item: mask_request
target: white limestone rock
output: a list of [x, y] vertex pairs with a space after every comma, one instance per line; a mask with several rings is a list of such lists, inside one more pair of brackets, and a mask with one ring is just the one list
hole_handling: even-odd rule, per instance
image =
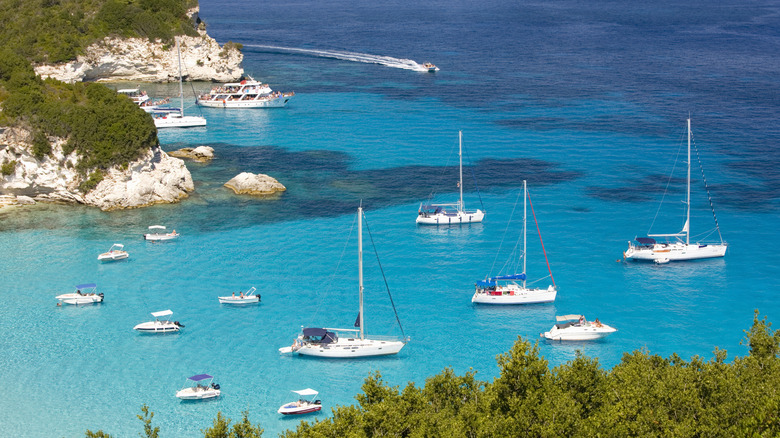
[[78, 159], [76, 152], [66, 155], [63, 151], [64, 139], [50, 138], [53, 153], [39, 160], [32, 155], [32, 135], [22, 128], [0, 128], [0, 164], [15, 163], [9, 175], [0, 174], [0, 195], [5, 205], [27, 203], [31, 200], [39, 201], [75, 203], [96, 206], [104, 210], [141, 207], [161, 203], [172, 203], [186, 197], [195, 188], [191, 176], [183, 161], [169, 156], [158, 147], [150, 150], [143, 156], [123, 169], [115, 167], [106, 172], [102, 181], [91, 191], [85, 195], [77, 189], [84, 179], [75, 169]]
[[[42, 64], [34, 66], [36, 73], [44, 78], [51, 77], [64, 82], [103, 81], [178, 82], [178, 59], [175, 45], [166, 46], [160, 41], [151, 42], [143, 38], [132, 38], [126, 39], [107, 37], [101, 41], [86, 48], [84, 55], [79, 55], [75, 61], [56, 65]], [[185, 36], [178, 36], [181, 51], [183, 75], [189, 80], [199, 81], [231, 82], [239, 79], [244, 72], [240, 65], [244, 55], [234, 47], [223, 48], [204, 31], [199, 31], [200, 35], [195, 37]]]
[[229, 188], [237, 194], [262, 195], [270, 195], [279, 192], [285, 191], [286, 187], [270, 176], [262, 174], [254, 174], [247, 172], [243, 172], [223, 185]]
[[174, 157], [181, 158], [186, 158], [194, 160], [203, 163], [211, 161], [214, 157], [214, 148], [207, 146], [199, 146], [195, 148], [184, 148], [177, 150], [168, 152], [169, 155]]

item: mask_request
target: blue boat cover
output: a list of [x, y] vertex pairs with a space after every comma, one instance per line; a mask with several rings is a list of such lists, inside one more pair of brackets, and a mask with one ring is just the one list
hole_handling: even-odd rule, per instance
[[92, 283], [88, 283], [90, 284], [86, 284], [76, 285], [76, 288], [79, 289], [96, 288], [96, 284]]
[[327, 332], [328, 331], [323, 328], [304, 328], [303, 331], [303, 335], [306, 336], [324, 336]]
[[189, 380], [198, 381], [200, 381], [213, 378], [213, 376], [206, 374], [198, 374], [200, 375], [196, 375], [189, 378]]
[[497, 280], [524, 280], [527, 278], [525, 273], [519, 274], [514, 274], [492, 277], [485, 280], [477, 281], [476, 285], [479, 287], [495, 287], [497, 284]]
[[323, 328], [303, 328], [303, 335], [310, 338], [313, 337], [321, 337], [320, 341], [312, 340], [313, 343], [328, 344], [333, 342], [337, 342], [339, 336], [334, 332], [330, 332]]
[[637, 237], [636, 240], [637, 241], [640, 243], [645, 244], [655, 244], [656, 242], [656, 240], [652, 238], [646, 237]]

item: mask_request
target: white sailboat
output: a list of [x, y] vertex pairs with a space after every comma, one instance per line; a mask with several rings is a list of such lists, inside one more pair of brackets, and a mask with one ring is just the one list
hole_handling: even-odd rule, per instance
[[[526, 286], [527, 273], [526, 275], [527, 245], [526, 233], [527, 211], [526, 202], [528, 198], [526, 182], [524, 179], [524, 187], [523, 242], [521, 256], [523, 264], [521, 273], [491, 277], [477, 282], [475, 286], [475, 292], [472, 298], [472, 303], [487, 304], [528, 304], [554, 302], [557, 294], [557, 289], [554, 283], [545, 288], [530, 288]], [[517, 281], [523, 282], [519, 285]]]
[[[687, 124], [687, 169], [686, 210], [685, 222], [681, 231], [673, 234], [649, 234], [645, 237], [636, 237], [638, 244], [628, 241], [628, 248], [624, 253], [624, 259], [653, 261], [658, 264], [667, 263], [673, 261], [691, 260], [720, 257], [724, 257], [727, 249], [727, 244], [723, 240], [715, 218], [716, 229], [720, 238], [720, 243], [712, 244], [690, 243], [691, 176], [691, 121], [688, 117]], [[666, 239], [675, 238], [675, 241], [659, 243], [654, 237], [662, 237]]]
[[182, 128], [206, 126], [207, 123], [205, 118], [197, 116], [184, 116], [184, 103], [181, 68], [181, 57], [178, 39], [176, 39], [176, 44], [178, 59], [180, 94], [180, 109], [171, 108], [167, 109], [157, 108], [151, 112], [156, 128]]
[[458, 203], [444, 204], [421, 204], [419, 208], [416, 223], [426, 225], [444, 225], [482, 222], [484, 217], [484, 212], [478, 209], [470, 211], [465, 210], [463, 199], [463, 183], [462, 160], [462, 131], [459, 131], [459, 181], [458, 185], [460, 193], [460, 197]]
[[363, 291], [362, 224], [363, 215], [362, 206], [358, 210], [358, 247], [359, 287], [359, 313], [356, 325], [360, 329], [315, 328], [311, 327], [302, 328], [302, 332], [294, 341], [292, 346], [280, 348], [280, 353], [296, 353], [302, 355], [330, 358], [351, 358], [390, 355], [398, 353], [404, 346], [409, 339], [400, 340], [389, 338], [373, 336], [366, 339], [364, 332]]

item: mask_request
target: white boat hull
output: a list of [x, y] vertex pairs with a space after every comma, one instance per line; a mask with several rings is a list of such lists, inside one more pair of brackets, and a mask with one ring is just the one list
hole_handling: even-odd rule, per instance
[[296, 352], [301, 355], [330, 358], [346, 358], [365, 357], [389, 355], [397, 354], [404, 346], [404, 342], [398, 341], [386, 341], [366, 339], [361, 340], [356, 338], [340, 338], [337, 342], [326, 344], [305, 343], [298, 349], [288, 347], [291, 351]]
[[56, 297], [60, 302], [66, 304], [77, 305], [99, 303], [103, 301], [103, 296], [98, 294], [80, 295], [76, 293], [70, 293], [66, 294], [63, 294]]
[[654, 261], [657, 263], [666, 263], [670, 261], [680, 261], [724, 257], [728, 246], [725, 244], [701, 245], [697, 244], [687, 244], [679, 242], [666, 244], [659, 243], [639, 246], [629, 242], [629, 247], [624, 254], [626, 259], [646, 261]]
[[170, 321], [152, 321], [139, 324], [134, 327], [134, 331], [135, 330], [141, 333], [148, 334], [157, 334], [172, 333], [180, 331], [180, 326]]
[[201, 106], [212, 108], [276, 108], [285, 106], [293, 96], [292, 94], [287, 94], [276, 97], [265, 96], [258, 99], [236, 100], [227, 100], [209, 99], [207, 100], [199, 99], [195, 102]]
[[200, 127], [208, 125], [206, 119], [202, 117], [192, 116], [185, 116], [181, 117], [173, 116], [169, 116], [164, 118], [154, 118], [155, 125], [158, 129], [167, 128], [179, 128]]
[[462, 211], [450, 213], [422, 214], [418, 214], [416, 221], [417, 224], [426, 225], [454, 225], [470, 223], [478, 223], [483, 221], [484, 213], [480, 209], [475, 211]]
[[557, 289], [551, 285], [546, 289], [542, 289], [536, 288], [532, 289], [524, 288], [520, 285], [514, 284], [496, 287], [494, 291], [489, 291], [477, 289], [472, 298], [472, 303], [485, 304], [510, 305], [545, 303], [554, 302], [557, 295]]
[[320, 411], [321, 409], [321, 404], [317, 403], [308, 403], [290, 402], [280, 407], [277, 412], [284, 415], [297, 415], [310, 413]]
[[562, 341], [586, 341], [597, 340], [617, 331], [616, 329], [603, 323], [600, 327], [592, 323], [588, 323], [581, 326], [573, 326], [562, 329], [555, 326], [549, 331], [543, 334], [547, 340]]
[[180, 234], [167, 233], [165, 234], [149, 233], [144, 235], [144, 239], [150, 241], [163, 241], [172, 240], [178, 238]]
[[238, 297], [226, 296], [222, 297], [218, 297], [219, 303], [222, 304], [239, 305], [256, 304], [260, 302], [260, 296], [252, 295], [253, 296]]
[[97, 257], [98, 261], [114, 261], [128, 258], [129, 254], [124, 251], [110, 251], [112, 252], [102, 253]]
[[218, 397], [221, 395], [221, 391], [219, 389], [215, 389], [211, 387], [191, 387], [180, 390], [176, 393], [176, 397], [183, 400], [197, 400], [208, 399]]

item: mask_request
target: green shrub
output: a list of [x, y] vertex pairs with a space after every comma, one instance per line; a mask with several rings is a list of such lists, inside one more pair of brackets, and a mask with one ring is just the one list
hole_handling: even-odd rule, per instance
[[16, 160], [13, 160], [9, 161], [5, 161], [0, 168], [0, 172], [3, 176], [7, 176], [13, 174], [15, 170], [17, 164]]
[[34, 133], [32, 146], [33, 148], [33, 154], [38, 160], [42, 160], [46, 156], [50, 154], [52, 150], [51, 145], [46, 134], [42, 131], [39, 130]]
[[83, 193], [87, 193], [95, 188], [103, 179], [103, 173], [98, 170], [94, 170], [90, 175], [88, 179], [83, 182], [79, 185], [79, 190]]

